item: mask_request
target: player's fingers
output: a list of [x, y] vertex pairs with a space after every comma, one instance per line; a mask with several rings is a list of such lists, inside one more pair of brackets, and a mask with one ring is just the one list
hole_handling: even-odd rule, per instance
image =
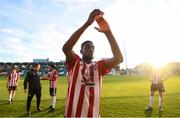
[[104, 13], [99, 9], [95, 9], [91, 12], [91, 16], [94, 17], [98, 16], [98, 15], [102, 16]]
[[99, 9], [94, 9], [93, 12], [97, 13], [99, 15], [103, 15], [104, 13]]
[[100, 29], [96, 27], [94, 27], [96, 30], [100, 32]]

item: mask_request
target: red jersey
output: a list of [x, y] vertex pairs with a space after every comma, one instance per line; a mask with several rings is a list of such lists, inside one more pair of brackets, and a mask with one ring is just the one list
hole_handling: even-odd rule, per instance
[[12, 73], [14, 72], [10, 73], [8, 77], [9, 81], [8, 85], [11, 86], [17, 86], [17, 83], [20, 77], [19, 73]]
[[57, 86], [58, 72], [56, 70], [52, 70], [48, 75], [48, 77], [50, 81], [50, 88], [56, 88]]
[[104, 60], [99, 61], [90, 63], [91, 64], [86, 64], [85, 62], [81, 61], [80, 57], [77, 55], [75, 55], [74, 59], [70, 62], [66, 62], [67, 67], [68, 71], [68, 78], [67, 76], [68, 82], [68, 90], [66, 102], [65, 117], [99, 117], [99, 113], [100, 97], [101, 92], [102, 76], [106, 74], [110, 71], [110, 68], [106, 68], [104, 65]]

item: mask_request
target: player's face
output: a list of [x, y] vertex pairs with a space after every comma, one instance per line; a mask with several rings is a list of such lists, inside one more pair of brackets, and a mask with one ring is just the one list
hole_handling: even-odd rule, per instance
[[35, 70], [38, 71], [40, 70], [40, 65], [36, 65], [38, 66], [35, 66]]
[[12, 72], [15, 73], [17, 72], [16, 69], [13, 69]]
[[52, 67], [49, 68], [51, 72], [53, 69]]
[[89, 42], [88, 42], [84, 44], [81, 50], [81, 53], [83, 57], [83, 59], [88, 60], [92, 60], [93, 59], [94, 51], [94, 47], [93, 43]]

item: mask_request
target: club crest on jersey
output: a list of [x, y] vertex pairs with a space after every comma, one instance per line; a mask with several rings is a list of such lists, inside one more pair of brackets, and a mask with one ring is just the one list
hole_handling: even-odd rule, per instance
[[94, 87], [95, 83], [90, 80], [84, 80], [82, 79], [81, 81], [83, 85], [90, 87]]

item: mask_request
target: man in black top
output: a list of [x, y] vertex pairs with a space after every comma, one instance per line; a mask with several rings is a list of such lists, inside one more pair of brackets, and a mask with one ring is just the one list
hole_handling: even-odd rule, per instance
[[40, 75], [39, 77], [38, 72], [40, 68], [40, 64], [36, 64], [32, 67], [34, 68], [30, 70], [27, 74], [24, 81], [24, 92], [27, 93], [27, 82], [28, 84], [28, 91], [27, 104], [26, 108], [27, 112], [27, 114], [29, 117], [31, 113], [30, 111], [30, 107], [32, 99], [35, 93], [37, 100], [37, 111], [40, 112], [41, 110], [40, 106], [41, 94], [41, 90]]

